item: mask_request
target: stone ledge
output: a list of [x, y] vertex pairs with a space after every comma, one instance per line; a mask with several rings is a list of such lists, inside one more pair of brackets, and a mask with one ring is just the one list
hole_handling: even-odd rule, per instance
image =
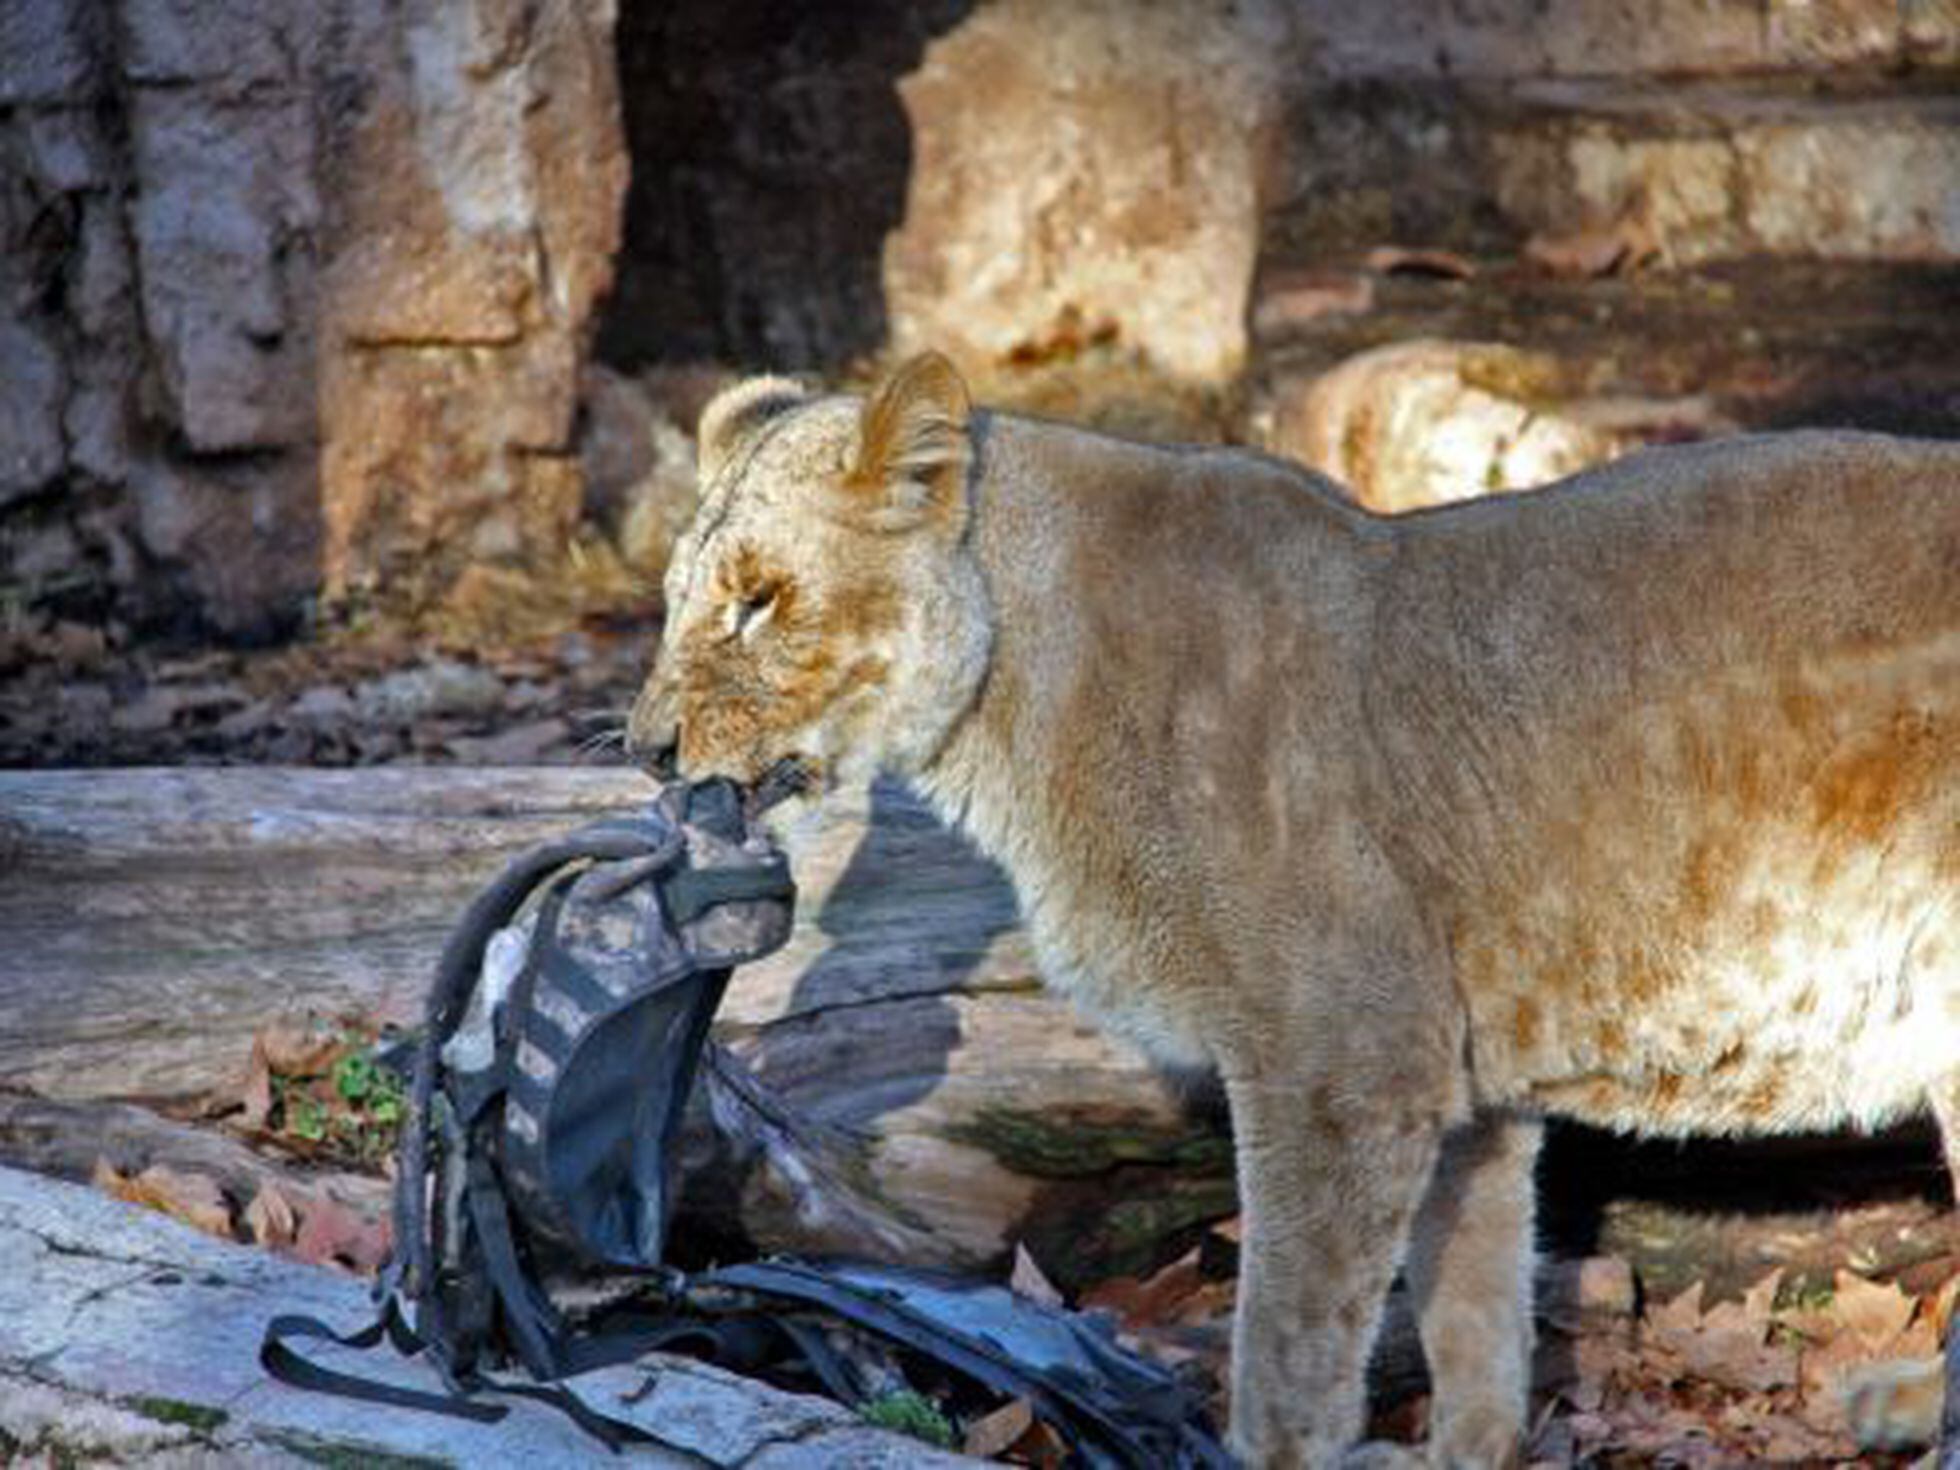
[[[203, 1236], [167, 1218], [75, 1186], [0, 1167], [0, 1460], [18, 1454], [84, 1455], [94, 1463], [151, 1465], [229, 1463], [281, 1466], [354, 1458], [374, 1464], [532, 1467], [592, 1461], [602, 1452], [568, 1420], [543, 1407], [513, 1400], [503, 1422], [486, 1425], [303, 1392], [267, 1380], [256, 1363], [259, 1334], [275, 1312], [303, 1312], [351, 1329], [372, 1316], [364, 1283]], [[584, 1375], [570, 1383], [590, 1404], [662, 1434], [675, 1450], [635, 1449], [620, 1457], [624, 1463], [811, 1470], [824, 1465], [948, 1466], [975, 1463], [866, 1426], [830, 1401], [786, 1393], [683, 1358], [650, 1358], [641, 1364]], [[439, 1387], [433, 1371], [380, 1352], [354, 1358], [356, 1371], [417, 1387]]]

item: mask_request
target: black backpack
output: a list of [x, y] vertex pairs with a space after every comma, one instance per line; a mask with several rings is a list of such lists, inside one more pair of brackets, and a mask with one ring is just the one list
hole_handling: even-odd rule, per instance
[[[862, 1404], [875, 1387], [836, 1343], [838, 1320], [987, 1394], [1023, 1398], [1091, 1465], [1227, 1465], [1192, 1395], [1169, 1374], [1115, 1344], [1106, 1322], [1032, 1304], [1002, 1288], [921, 1271], [787, 1259], [747, 1263], [687, 1277], [665, 1264], [673, 1147], [710, 1022], [735, 966], [770, 953], [789, 938], [795, 894], [785, 859], [751, 824], [738, 787], [714, 782], [669, 788], [641, 815], [598, 821], [522, 855], [472, 903], [443, 951], [414, 1056], [394, 1197], [394, 1253], [376, 1285], [380, 1316], [347, 1336], [310, 1317], [282, 1316], [269, 1323], [259, 1356], [269, 1374], [289, 1384], [488, 1422], [508, 1412], [486, 1392], [544, 1399], [609, 1446], [663, 1442], [649, 1428], [595, 1411], [557, 1380], [663, 1348], [708, 1358], [736, 1371]], [[452, 1392], [438, 1395], [321, 1367], [294, 1349], [296, 1338], [372, 1348], [385, 1338], [404, 1354], [427, 1354]], [[529, 1380], [492, 1375], [517, 1364]]]

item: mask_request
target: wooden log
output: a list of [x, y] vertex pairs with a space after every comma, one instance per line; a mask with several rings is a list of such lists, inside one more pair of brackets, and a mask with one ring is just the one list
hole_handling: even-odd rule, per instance
[[[732, 1186], [708, 1190], [759, 1245], [830, 1247], [968, 1265], [999, 1260], [1020, 1240], [1063, 1282], [1145, 1268], [1234, 1204], [1222, 1122], [1190, 1116], [1177, 1090], [1126, 1045], [1102, 1036], [1041, 987], [1005, 879], [898, 787], [883, 785], [828, 805], [790, 844], [800, 891], [796, 931], [784, 951], [737, 974], [716, 1025], [722, 1058], [708, 1069], [716, 1135], [692, 1145]], [[471, 894], [517, 850], [599, 814], [647, 800], [650, 785], [627, 770], [391, 768], [338, 771], [259, 769], [0, 772], [0, 1084], [65, 1099], [191, 1097], [235, 1079], [264, 1025], [304, 1012], [412, 1024], [442, 939]]]
[[[833, 804], [791, 843], [801, 893], [797, 929], [784, 951], [738, 973], [724, 1004], [685, 1156], [693, 1217], [767, 1248], [823, 1248], [966, 1265], [997, 1262], [1019, 1241], [1063, 1284], [1147, 1269], [1234, 1207], [1223, 1119], [1198, 1115], [1131, 1049], [1098, 1033], [1037, 984], [1033, 959], [1004, 878], [900, 789], [883, 785]], [[253, 1034], [271, 1021], [310, 1011], [412, 1023], [438, 947], [469, 895], [517, 850], [596, 815], [647, 799], [648, 783], [626, 770], [394, 768], [338, 772], [263, 769], [0, 773], [0, 1084], [66, 1100], [191, 1097], [232, 1080], [248, 1061]], [[1725, 1181], [1762, 1206], [1763, 1180], [1812, 1181], [1861, 1201], [1884, 1196], [1887, 1178], [1925, 1185], [1937, 1159], [1926, 1137], [1637, 1148], [1577, 1130], [1562, 1132], [1545, 1165], [1548, 1238], [1555, 1249], [1624, 1253], [1660, 1288], [1701, 1273], [1725, 1288], [1763, 1262], [1762, 1232], [1706, 1223], [1693, 1195]], [[1782, 1234], [1832, 1217], [1823, 1190], [1786, 1200]], [[1887, 1263], [1929, 1253], [1930, 1208], [1883, 1251]], [[1677, 1216], [1605, 1205], [1659, 1189], [1681, 1205]], [[1847, 1190], [1861, 1170], [1874, 1187]]]
[[0, 1091], [0, 1164], [77, 1182], [88, 1182], [101, 1164], [133, 1177], [154, 1164], [210, 1178], [240, 1210], [269, 1182], [298, 1195], [324, 1189], [380, 1218], [386, 1211], [391, 1186], [379, 1177], [303, 1168], [256, 1151], [224, 1133], [164, 1117], [142, 1107], [124, 1103], [58, 1101]]

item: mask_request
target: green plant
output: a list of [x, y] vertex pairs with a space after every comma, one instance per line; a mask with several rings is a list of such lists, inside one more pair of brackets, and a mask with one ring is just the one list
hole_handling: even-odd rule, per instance
[[951, 1449], [956, 1446], [956, 1434], [952, 1423], [931, 1399], [908, 1389], [894, 1391], [868, 1401], [860, 1408], [860, 1415], [867, 1423], [909, 1436], [940, 1448]]

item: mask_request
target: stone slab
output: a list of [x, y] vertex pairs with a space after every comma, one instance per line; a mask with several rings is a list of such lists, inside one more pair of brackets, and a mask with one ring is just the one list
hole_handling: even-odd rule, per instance
[[[302, 1312], [351, 1330], [372, 1316], [364, 1282], [204, 1236], [160, 1215], [70, 1184], [0, 1167], [0, 1458], [71, 1455], [109, 1464], [226, 1464], [373, 1463], [524, 1468], [607, 1459], [596, 1443], [552, 1409], [515, 1400], [503, 1421], [487, 1425], [300, 1391], [268, 1380], [257, 1365], [263, 1323], [276, 1313]], [[635, 1448], [618, 1457], [625, 1464], [797, 1467], [880, 1464], [930, 1467], [974, 1463], [864, 1425], [833, 1402], [782, 1392], [685, 1359], [658, 1357], [570, 1381], [588, 1404], [659, 1432], [674, 1448]], [[360, 1355], [350, 1364], [363, 1374], [422, 1388], [440, 1387], [432, 1370], [383, 1351]], [[317, 1356], [328, 1365], [354, 1356], [330, 1349]]]

